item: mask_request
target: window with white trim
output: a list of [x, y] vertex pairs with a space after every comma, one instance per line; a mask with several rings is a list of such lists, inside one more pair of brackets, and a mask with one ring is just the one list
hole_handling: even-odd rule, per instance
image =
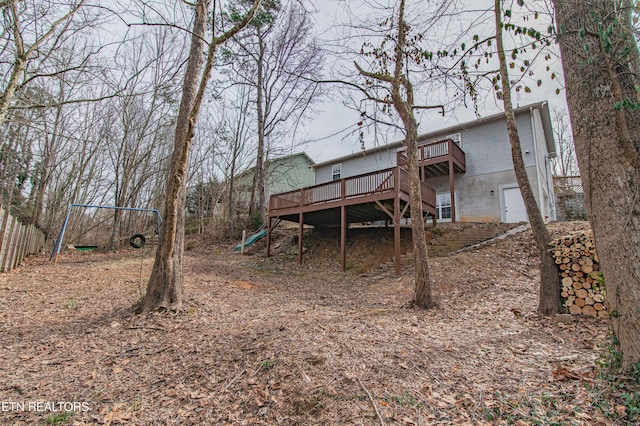
[[461, 140], [461, 133], [457, 133], [455, 134], [451, 134], [446, 136], [445, 139], [452, 139], [454, 143], [460, 147], [462, 147]]
[[332, 179], [333, 181], [342, 179], [341, 178], [342, 172], [342, 164], [340, 163], [336, 164], [335, 163], [332, 167]]

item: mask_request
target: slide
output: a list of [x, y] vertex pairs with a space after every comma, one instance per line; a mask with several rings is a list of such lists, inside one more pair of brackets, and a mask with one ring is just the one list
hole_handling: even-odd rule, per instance
[[[244, 248], [248, 247], [252, 245], [259, 240], [267, 235], [267, 231], [266, 230], [262, 230], [248, 237], [245, 241]], [[242, 242], [235, 247], [235, 251], [241, 251], [242, 247]]]

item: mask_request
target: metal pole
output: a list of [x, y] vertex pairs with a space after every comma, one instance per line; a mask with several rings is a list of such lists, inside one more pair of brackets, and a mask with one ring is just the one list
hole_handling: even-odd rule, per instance
[[71, 212], [75, 204], [69, 204], [69, 208], [59, 235], [55, 242], [53, 250], [49, 260], [57, 260], [57, 255], [59, 254], [62, 242], [64, 236]]

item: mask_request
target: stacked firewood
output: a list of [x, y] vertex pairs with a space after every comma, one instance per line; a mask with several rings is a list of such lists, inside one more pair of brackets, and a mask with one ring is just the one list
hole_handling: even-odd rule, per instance
[[580, 314], [595, 317], [607, 317], [605, 302], [605, 288], [592, 234], [590, 230], [574, 232], [568, 235], [555, 239], [550, 250], [559, 266], [562, 286], [561, 293], [563, 300], [563, 304], [571, 314], [576, 315]]

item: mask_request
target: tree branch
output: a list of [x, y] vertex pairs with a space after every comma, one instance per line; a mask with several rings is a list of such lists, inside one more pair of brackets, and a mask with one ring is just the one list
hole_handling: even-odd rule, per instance
[[220, 37], [214, 38], [213, 43], [217, 45], [221, 44], [237, 34], [241, 30], [248, 25], [248, 23], [252, 20], [261, 4], [261, 0], [255, 0], [253, 5], [250, 11], [244, 16], [242, 20], [235, 24], [230, 30], [226, 32]]

